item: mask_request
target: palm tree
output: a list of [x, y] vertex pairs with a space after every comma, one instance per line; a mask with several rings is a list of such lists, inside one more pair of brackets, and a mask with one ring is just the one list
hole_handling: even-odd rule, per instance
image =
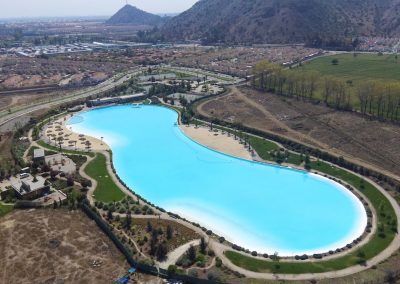
[[90, 141], [86, 141], [85, 146], [86, 144], [86, 149], [87, 147], [89, 151], [91, 147], [91, 142]]
[[61, 150], [61, 146], [63, 142], [64, 138], [61, 136], [57, 138], [60, 150]]

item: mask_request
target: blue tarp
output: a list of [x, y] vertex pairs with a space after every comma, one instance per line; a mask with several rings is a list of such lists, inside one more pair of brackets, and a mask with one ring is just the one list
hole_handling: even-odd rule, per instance
[[123, 284], [128, 283], [129, 279], [129, 277], [127, 276], [125, 276], [121, 278], [116, 281], [115, 284]]

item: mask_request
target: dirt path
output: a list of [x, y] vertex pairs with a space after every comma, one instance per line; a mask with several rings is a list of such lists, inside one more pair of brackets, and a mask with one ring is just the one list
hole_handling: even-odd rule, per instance
[[[235, 86], [231, 86], [228, 93], [218, 98], [213, 98], [216, 100], [221, 99], [225, 97], [234, 95], [242, 101], [246, 103], [257, 110], [263, 115], [265, 119], [272, 122], [278, 128], [290, 134], [292, 134], [291, 139], [304, 144], [309, 145], [313, 147], [318, 146], [323, 148], [327, 147], [327, 145], [317, 141], [311, 139], [305, 135], [293, 130], [285, 124], [277, 119], [271, 113], [261, 106], [258, 102], [254, 101], [248, 97], [240, 91]], [[197, 110], [202, 116], [210, 117], [210, 115], [203, 107], [209, 102], [208, 100], [203, 102], [198, 105]], [[253, 126], [253, 125], [243, 124], [249, 127], [259, 128]], [[270, 132], [263, 129], [258, 129], [261, 131]]]
[[167, 269], [171, 265], [175, 265], [175, 264], [179, 259], [190, 247], [191, 246], [196, 246], [200, 244], [200, 240], [198, 239], [187, 243], [177, 248], [169, 253], [168, 252], [167, 259], [167, 260], [163, 262], [159, 262], [158, 264], [160, 268]]
[[329, 146], [325, 144], [315, 140], [303, 134], [293, 130], [284, 123], [279, 120], [273, 115], [259, 104], [251, 99], [247, 96], [241, 92], [235, 87], [231, 87], [231, 95], [232, 93], [236, 95], [245, 102], [247, 103], [258, 110], [267, 118], [271, 121], [281, 129], [285, 129], [284, 130], [298, 138], [301, 143], [305, 143], [318, 146], [318, 147], [323, 148], [329, 148]]

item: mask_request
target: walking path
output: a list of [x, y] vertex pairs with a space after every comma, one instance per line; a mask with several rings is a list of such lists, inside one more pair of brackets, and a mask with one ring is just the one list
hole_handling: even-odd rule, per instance
[[171, 265], [175, 265], [175, 264], [179, 259], [190, 247], [191, 246], [196, 246], [200, 244], [200, 240], [198, 239], [187, 243], [179, 247], [167, 254], [167, 258], [166, 261], [162, 262], [158, 262], [158, 266], [161, 268], [166, 269]]

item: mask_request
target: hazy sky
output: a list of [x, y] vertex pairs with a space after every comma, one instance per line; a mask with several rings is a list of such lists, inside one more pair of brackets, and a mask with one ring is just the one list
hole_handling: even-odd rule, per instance
[[[0, 18], [30, 17], [51, 16], [95, 16], [100, 15], [105, 16], [113, 14], [127, 2], [124, 0], [0, 0]], [[172, 13], [181, 12], [192, 6], [198, 0], [128, 0], [129, 4], [134, 5], [143, 10], [154, 13]]]

